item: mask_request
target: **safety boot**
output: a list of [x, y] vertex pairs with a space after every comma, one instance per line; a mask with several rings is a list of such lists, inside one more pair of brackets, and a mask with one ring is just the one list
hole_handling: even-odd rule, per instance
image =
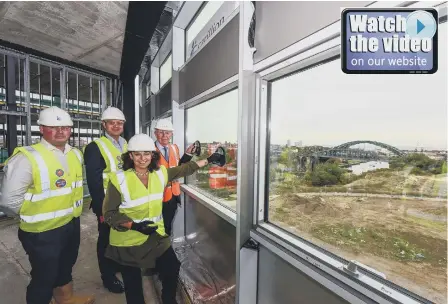
[[73, 282], [71, 282], [63, 286], [59, 287], [58, 287], [53, 290], [53, 296], [56, 301], [57, 304], [92, 304], [96, 301], [94, 296], [74, 296], [73, 293]]

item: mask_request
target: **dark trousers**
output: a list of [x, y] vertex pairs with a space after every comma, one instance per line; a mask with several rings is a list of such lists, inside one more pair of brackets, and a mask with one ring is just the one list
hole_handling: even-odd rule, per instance
[[101, 275], [103, 281], [107, 280], [111, 280], [115, 278], [116, 273], [119, 272], [119, 265], [114, 261], [105, 257], [105, 253], [106, 249], [109, 244], [110, 227], [106, 222], [101, 223], [99, 217], [97, 217], [98, 223], [98, 234], [99, 232], [97, 243], [97, 256], [99, 268]]
[[18, 233], [18, 237], [21, 242], [23, 247], [29, 258], [31, 266], [31, 280], [27, 288], [26, 298], [27, 304], [49, 304], [52, 298], [54, 288], [66, 285], [72, 281], [72, 269], [77, 260], [80, 243], [80, 222], [79, 218], [74, 218], [71, 222], [63, 226], [49, 231], [38, 233], [30, 233], [19, 229]]
[[[163, 253], [160, 257], [156, 259], [156, 268], [159, 274], [159, 278], [162, 283], [162, 304], [177, 304], [176, 299], [176, 295], [180, 263], [172, 247], [171, 247]], [[125, 266], [121, 266], [121, 271], [125, 290], [126, 300], [127, 304], [145, 304], [144, 297], [141, 272], [140, 268]]]
[[176, 214], [177, 212], [178, 204], [180, 204], [181, 200], [180, 196], [175, 196], [173, 195], [171, 199], [167, 202], [163, 202], [163, 206], [162, 213], [164, 221], [165, 231], [167, 235], [171, 235], [172, 231], [173, 222]]

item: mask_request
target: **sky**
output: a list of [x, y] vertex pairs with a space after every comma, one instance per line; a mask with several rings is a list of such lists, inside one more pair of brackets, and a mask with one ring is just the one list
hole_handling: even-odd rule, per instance
[[[352, 140], [369, 140], [382, 142], [403, 149], [413, 149], [417, 146], [427, 149], [447, 149], [447, 103], [448, 99], [447, 44], [447, 22], [439, 26], [439, 71], [432, 75], [347, 75], [341, 71], [339, 59], [287, 77], [272, 83], [271, 116], [271, 144], [286, 144], [289, 139], [293, 142], [301, 141], [304, 146], [314, 145], [335, 146]], [[189, 143], [197, 139], [202, 142], [219, 141], [237, 142], [238, 112], [238, 92], [234, 90], [188, 110], [187, 137]]]

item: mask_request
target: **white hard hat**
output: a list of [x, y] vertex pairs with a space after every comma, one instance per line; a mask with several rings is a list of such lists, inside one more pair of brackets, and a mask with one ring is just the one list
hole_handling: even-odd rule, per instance
[[125, 117], [122, 111], [119, 109], [115, 107], [108, 107], [102, 114], [101, 119], [102, 121], [107, 120], [119, 120], [126, 121]]
[[136, 134], [129, 140], [128, 147], [128, 151], [155, 151], [156, 149], [154, 142], [150, 137], [149, 135], [145, 134]]
[[51, 107], [45, 109], [41, 111], [40, 112], [38, 122], [37, 120], [38, 125], [48, 126], [52, 127], [61, 126], [73, 126], [73, 122], [69, 114], [65, 111], [55, 106], [51, 106]]
[[156, 129], [170, 131], [174, 131], [173, 126], [170, 119], [166, 118], [167, 119], [161, 119], [157, 121], [155, 128]]

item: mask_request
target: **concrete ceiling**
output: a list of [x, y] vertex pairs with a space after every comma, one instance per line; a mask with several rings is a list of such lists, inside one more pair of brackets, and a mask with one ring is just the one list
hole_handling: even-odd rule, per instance
[[12, 1], [8, 2], [0, 2], [0, 39], [15, 44], [80, 64], [115, 75], [119, 74], [128, 8], [128, 2], [108, 1], [81, 1], [71, 2], [55, 1], [49, 2]]

